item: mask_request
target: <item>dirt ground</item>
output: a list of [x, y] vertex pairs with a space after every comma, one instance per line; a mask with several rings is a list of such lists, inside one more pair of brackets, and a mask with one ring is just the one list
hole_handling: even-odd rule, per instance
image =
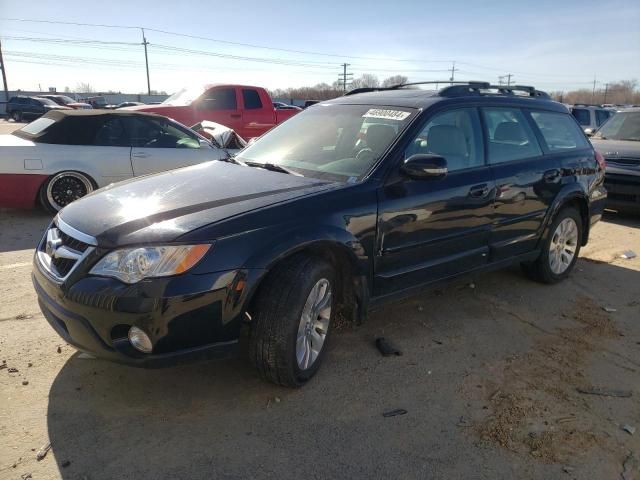
[[[50, 219], [45, 214], [0, 211], [0, 363], [0, 407], [0, 479], [204, 478], [227, 479], [261, 478], [598, 479], [640, 478], [640, 257], [625, 259], [619, 256], [627, 249], [640, 254], [640, 220], [610, 215], [595, 228], [571, 279], [553, 287], [530, 282], [515, 268], [463, 279], [448, 287], [423, 294], [374, 312], [364, 325], [334, 334], [326, 361], [316, 379], [300, 390], [289, 390], [264, 383], [244, 360], [208, 362], [161, 370], [142, 370], [82, 357], [59, 339], [40, 314], [29, 276], [33, 249]], [[384, 335], [404, 352], [401, 357], [383, 358], [374, 347], [374, 338]], [[386, 418], [382, 412], [404, 408], [407, 414]], [[50, 442], [51, 450], [38, 462], [37, 451]]]

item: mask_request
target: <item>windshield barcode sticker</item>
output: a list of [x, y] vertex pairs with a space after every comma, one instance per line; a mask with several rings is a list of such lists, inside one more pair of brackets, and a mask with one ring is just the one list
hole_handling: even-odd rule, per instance
[[361, 117], [368, 118], [375, 118], [395, 120], [401, 121], [407, 118], [410, 114], [410, 112], [386, 109], [370, 109]]

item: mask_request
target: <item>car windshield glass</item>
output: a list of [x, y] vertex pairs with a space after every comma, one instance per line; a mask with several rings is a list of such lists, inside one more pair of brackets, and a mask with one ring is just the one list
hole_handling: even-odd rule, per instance
[[238, 159], [247, 163], [279, 165], [301, 175], [336, 181], [355, 182], [361, 180], [371, 169], [414, 117], [416, 110], [407, 108], [354, 105], [326, 105], [321, 104], [298, 114], [269, 132], [238, 154]]
[[19, 131], [26, 133], [30, 135], [36, 135], [42, 132], [56, 121], [52, 119], [43, 117], [36, 120], [21, 128]]
[[53, 101], [47, 98], [38, 98], [35, 100], [45, 105], [51, 105], [56, 106], [57, 104]]
[[599, 138], [617, 140], [640, 141], [640, 111], [635, 112], [621, 112], [617, 113], [606, 122], [598, 131], [595, 136], [595, 138]]
[[57, 97], [61, 104], [65, 105], [73, 103], [75, 103], [75, 101], [71, 98], [70, 97], [61, 95]]
[[189, 87], [187, 88], [183, 88], [170, 96], [162, 102], [163, 104], [176, 105], [189, 105], [197, 98], [202, 94], [204, 89], [200, 87]]

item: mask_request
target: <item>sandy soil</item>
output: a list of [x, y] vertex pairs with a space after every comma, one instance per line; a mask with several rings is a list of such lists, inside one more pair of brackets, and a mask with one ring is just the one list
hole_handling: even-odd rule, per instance
[[[50, 219], [42, 213], [0, 212], [0, 479], [203, 478], [338, 478], [611, 479], [640, 477], [640, 313], [640, 257], [629, 260], [619, 257], [627, 249], [640, 254], [640, 220], [610, 215], [596, 227], [571, 279], [555, 287], [531, 283], [515, 268], [461, 280], [447, 287], [385, 306], [360, 327], [344, 329], [335, 336], [320, 374], [302, 390], [287, 390], [262, 382], [244, 360], [208, 362], [161, 370], [142, 370], [85, 358], [61, 341], [41, 316], [29, 278], [32, 250]], [[402, 357], [382, 358], [373, 345], [376, 336], [385, 336], [403, 351]], [[384, 418], [381, 413], [398, 407], [408, 410], [406, 415]], [[52, 449], [39, 461], [38, 450], [50, 443]], [[623, 397], [580, 393], [593, 389]], [[623, 429], [624, 425], [638, 429], [633, 436]]]

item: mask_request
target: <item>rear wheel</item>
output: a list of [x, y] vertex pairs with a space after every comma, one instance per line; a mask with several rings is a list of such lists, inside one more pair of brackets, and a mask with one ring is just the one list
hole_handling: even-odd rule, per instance
[[22, 112], [16, 110], [16, 111], [11, 112], [11, 117], [14, 121], [15, 122], [21, 122], [22, 120]]
[[527, 275], [536, 280], [545, 283], [557, 283], [568, 276], [576, 263], [581, 246], [583, 233], [582, 220], [580, 214], [575, 208], [568, 207], [561, 210], [553, 221], [548, 238], [543, 242], [542, 251], [538, 259], [531, 263], [522, 264], [523, 269]]
[[323, 358], [332, 320], [335, 312], [335, 276], [333, 268], [324, 260], [300, 255], [292, 258], [275, 270], [265, 281], [259, 292], [253, 308], [249, 341], [249, 351], [250, 359], [264, 378], [277, 384], [292, 387], [302, 386], [317, 372]]
[[85, 175], [79, 172], [68, 171], [59, 173], [49, 178], [40, 191], [40, 202], [46, 209], [52, 212], [57, 212], [72, 202], [90, 193], [94, 190], [93, 182]]

